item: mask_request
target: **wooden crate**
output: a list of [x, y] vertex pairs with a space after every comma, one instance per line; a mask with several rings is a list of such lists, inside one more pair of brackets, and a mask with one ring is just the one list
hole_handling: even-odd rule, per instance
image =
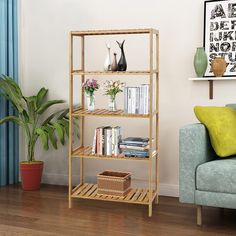
[[124, 197], [130, 192], [131, 188], [130, 189], [131, 181], [131, 173], [127, 173], [107, 170], [97, 175], [97, 183], [98, 187], [97, 194], [108, 195], [123, 197]]

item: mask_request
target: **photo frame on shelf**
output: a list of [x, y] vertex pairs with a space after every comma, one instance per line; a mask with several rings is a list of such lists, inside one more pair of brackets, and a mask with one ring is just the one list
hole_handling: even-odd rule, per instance
[[223, 76], [225, 77], [236, 76], [236, 0], [221, 0], [215, 1], [212, 0], [204, 2], [204, 45], [205, 51], [207, 55], [208, 61], [208, 66], [204, 76], [209, 77], [215, 76], [211, 70], [211, 61], [216, 57], [222, 57], [225, 59], [227, 67], [225, 72]]

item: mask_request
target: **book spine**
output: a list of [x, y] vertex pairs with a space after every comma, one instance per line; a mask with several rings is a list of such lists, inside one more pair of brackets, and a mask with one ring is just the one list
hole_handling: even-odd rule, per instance
[[114, 142], [114, 155], [117, 156], [120, 154], [119, 146], [121, 135], [120, 136], [121, 130], [121, 128], [119, 127], [115, 127], [114, 132], [115, 139]]
[[139, 105], [139, 114], [143, 114], [143, 88], [144, 87], [140, 86], [140, 90]]
[[128, 108], [127, 106], [128, 110], [128, 113], [131, 113], [132, 111], [132, 99], [131, 101], [132, 97], [132, 90], [129, 86], [127, 91], [128, 93], [128, 102], [127, 100], [128, 104]]
[[149, 114], [150, 110], [150, 90], [149, 92], [150, 88], [149, 90], [149, 85], [146, 85], [146, 94], [147, 92], [146, 100], [147, 106], [146, 104], [147, 109], [146, 110], [146, 114]]
[[94, 134], [93, 142], [92, 151], [93, 156], [96, 152], [96, 148], [97, 134], [97, 129], [95, 129]]
[[139, 114], [140, 100], [140, 89], [138, 86], [136, 89], [136, 102], [135, 113], [138, 114]]
[[99, 151], [99, 155], [103, 155], [103, 144], [104, 140], [103, 133], [103, 127], [100, 127], [99, 130], [99, 138], [100, 144]]
[[106, 139], [107, 147], [107, 151], [106, 155], [110, 155], [108, 156], [112, 155], [112, 129], [110, 128], [108, 129], [107, 130], [107, 141]]
[[127, 105], [128, 101], [128, 91], [127, 93], [128, 88], [126, 86], [124, 89], [124, 110], [127, 114], [128, 112], [128, 103]]
[[115, 155], [115, 129], [113, 126], [112, 131], [112, 155]]
[[132, 90], [131, 95], [131, 105], [132, 109], [131, 107], [131, 113], [134, 114], [135, 114], [136, 108], [136, 88], [132, 88], [131, 92]]
[[100, 132], [99, 134], [100, 130], [99, 128], [96, 128], [96, 154], [99, 154], [100, 152], [100, 139], [99, 141], [100, 137]]

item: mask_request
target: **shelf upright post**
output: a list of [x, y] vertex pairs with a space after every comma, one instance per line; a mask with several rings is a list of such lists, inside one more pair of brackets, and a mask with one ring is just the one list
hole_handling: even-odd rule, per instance
[[149, 118], [149, 140], [150, 144], [149, 155], [149, 217], [153, 216], [152, 215], [152, 207], [153, 189], [152, 183], [153, 175], [153, 146], [152, 142], [153, 132], [153, 31], [151, 28], [149, 36], [150, 38], [150, 74], [150, 99]]
[[155, 171], [156, 171], [155, 176], [156, 174], [155, 183], [155, 187], [156, 195], [155, 202], [157, 205], [159, 200], [158, 193], [159, 192], [158, 185], [158, 179], [159, 175], [158, 166], [159, 157], [158, 152], [159, 154], [158, 143], [158, 138], [159, 120], [159, 32], [156, 32], [155, 37], [156, 35], [156, 117], [155, 115], [156, 123], [156, 156], [155, 160], [156, 164]]
[[73, 101], [73, 35], [70, 31], [69, 38], [69, 79], [69, 90], [70, 94], [69, 99], [69, 164], [69, 179], [68, 177], [69, 183], [68, 182], [69, 188], [68, 190], [69, 192], [69, 208], [73, 207], [72, 206], [72, 196], [71, 198], [72, 192], [72, 132], [73, 128], [72, 125], [73, 121], [72, 123]]
[[[84, 71], [85, 69], [85, 39], [83, 34], [81, 37], [81, 70]], [[83, 73], [81, 76], [81, 101], [82, 109], [86, 108], [85, 107], [84, 96], [84, 90], [82, 86], [85, 80], [85, 76]], [[84, 182], [84, 158], [80, 158], [80, 183], [83, 184]], [[82, 116], [81, 119], [80, 131], [81, 137], [80, 135], [81, 143], [82, 148], [84, 145], [84, 116]]]

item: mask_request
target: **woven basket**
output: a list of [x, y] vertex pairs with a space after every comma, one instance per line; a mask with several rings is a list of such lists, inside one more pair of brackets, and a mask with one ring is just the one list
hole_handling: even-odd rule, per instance
[[131, 189], [130, 190], [131, 180], [131, 173], [118, 172], [106, 170], [106, 171], [103, 172], [97, 175], [97, 183], [98, 187], [97, 194], [105, 195], [109, 195], [116, 196], [124, 197], [128, 194]]

